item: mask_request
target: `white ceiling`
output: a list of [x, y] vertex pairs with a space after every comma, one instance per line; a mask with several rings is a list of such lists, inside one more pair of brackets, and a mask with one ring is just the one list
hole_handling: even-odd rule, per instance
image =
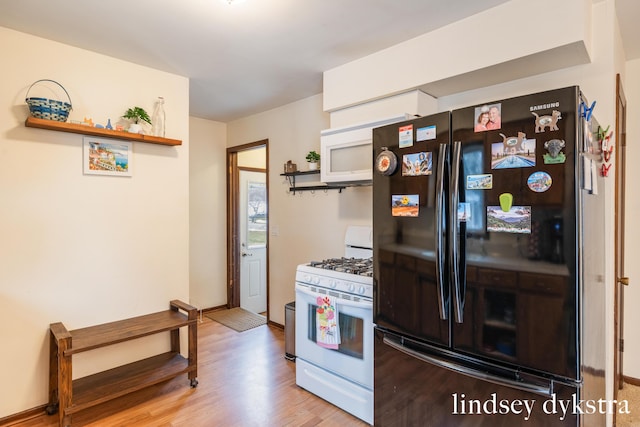
[[[508, 0], [252, 0], [230, 5], [226, 0], [86, 0], [81, 2], [41, 0], [0, 1], [0, 26], [46, 38], [190, 78], [190, 115], [225, 122], [287, 104], [322, 92], [322, 72], [417, 36], [508, 1]], [[640, 58], [640, 0], [616, 0], [627, 59]]]

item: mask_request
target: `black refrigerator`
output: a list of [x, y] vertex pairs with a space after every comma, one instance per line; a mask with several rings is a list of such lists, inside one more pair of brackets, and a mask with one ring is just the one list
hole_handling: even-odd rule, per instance
[[605, 399], [604, 222], [604, 191], [600, 137], [604, 134], [593, 114], [595, 103], [589, 104], [576, 86], [489, 102], [373, 129], [374, 176], [373, 180], [374, 282], [374, 417], [376, 426], [509, 426], [604, 425], [607, 408], [598, 407], [598, 399]]

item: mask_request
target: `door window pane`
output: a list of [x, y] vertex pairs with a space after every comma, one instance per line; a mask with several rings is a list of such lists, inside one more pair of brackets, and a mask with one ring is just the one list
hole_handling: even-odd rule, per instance
[[267, 209], [266, 184], [259, 182], [248, 182], [247, 201], [247, 222], [246, 226], [247, 234], [247, 245], [249, 248], [264, 247], [266, 244], [267, 220]]

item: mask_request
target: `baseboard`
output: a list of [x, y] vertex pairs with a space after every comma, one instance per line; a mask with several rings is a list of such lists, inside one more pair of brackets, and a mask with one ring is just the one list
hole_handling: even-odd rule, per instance
[[268, 321], [268, 325], [271, 326], [284, 330], [284, 325], [282, 325], [278, 323], [272, 321]]
[[202, 310], [203, 313], [213, 312], [211, 311], [216, 311], [224, 309], [228, 309], [228, 305], [226, 304], [218, 306], [214, 307], [204, 308]]
[[29, 419], [41, 416], [46, 413], [46, 409], [47, 405], [43, 405], [25, 411], [10, 415], [6, 417], [0, 418], [0, 426], [9, 426], [29, 420]]
[[639, 379], [632, 377], [627, 376], [623, 376], [623, 382], [626, 383], [636, 386], [640, 386], [640, 379]]

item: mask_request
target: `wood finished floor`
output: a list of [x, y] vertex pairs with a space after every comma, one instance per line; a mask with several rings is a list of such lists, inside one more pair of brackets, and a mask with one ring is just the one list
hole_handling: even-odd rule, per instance
[[[202, 426], [293, 426], [339, 426], [344, 427], [363, 426], [367, 424], [301, 388], [295, 384], [295, 363], [284, 359], [284, 331], [265, 325], [239, 333], [205, 317], [199, 325], [198, 336], [198, 387], [192, 390], [185, 375], [163, 384], [83, 411], [73, 417], [73, 426], [152, 426], [156, 427], [179, 426], [197, 427]], [[51, 427], [57, 425], [57, 414], [53, 416], [41, 415], [12, 425], [22, 427]]]

